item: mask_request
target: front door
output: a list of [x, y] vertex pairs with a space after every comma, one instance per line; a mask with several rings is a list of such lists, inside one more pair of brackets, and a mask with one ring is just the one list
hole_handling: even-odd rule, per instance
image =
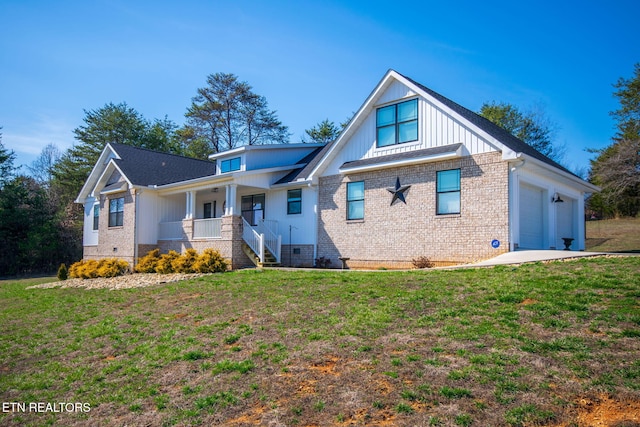
[[256, 195], [242, 196], [241, 203], [241, 209], [243, 218], [252, 226], [256, 226], [259, 221], [264, 219], [265, 194], [258, 194]]

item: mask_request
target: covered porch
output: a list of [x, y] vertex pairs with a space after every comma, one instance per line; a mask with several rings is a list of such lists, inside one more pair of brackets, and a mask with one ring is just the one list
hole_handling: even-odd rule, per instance
[[232, 183], [223, 185], [161, 193], [158, 198], [161, 214], [160, 220], [157, 224], [157, 242], [162, 251], [175, 250], [181, 252], [188, 248], [200, 250], [207, 248], [218, 249], [224, 256], [232, 261], [233, 268], [255, 265], [279, 264], [281, 260], [281, 237], [278, 233], [278, 222], [273, 220], [265, 220], [266, 193], [264, 188], [242, 185]]

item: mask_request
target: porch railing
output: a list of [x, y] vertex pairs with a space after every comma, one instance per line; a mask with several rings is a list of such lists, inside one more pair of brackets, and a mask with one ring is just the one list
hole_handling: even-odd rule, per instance
[[210, 218], [208, 219], [197, 219], [193, 221], [193, 239], [202, 238], [221, 238], [222, 220], [221, 218]]
[[159, 240], [179, 240], [183, 239], [185, 235], [182, 221], [175, 221], [171, 222], [163, 222], [159, 224], [159, 232], [158, 236]]
[[189, 232], [185, 230], [183, 221], [163, 222], [159, 224], [159, 232], [158, 239], [163, 240], [203, 239], [210, 238], [221, 238], [222, 220], [221, 218], [210, 218], [208, 219], [199, 219], [193, 220], [193, 229]]
[[278, 221], [260, 220], [256, 226], [256, 230], [260, 233], [264, 235], [264, 244], [267, 248], [273, 255], [276, 259], [276, 263], [280, 263], [281, 259], [281, 236], [277, 234]]
[[243, 217], [243, 238], [244, 240], [258, 257], [261, 263], [265, 263], [265, 248], [274, 256], [276, 264], [281, 262], [281, 236], [275, 233], [270, 226], [277, 225], [277, 221], [267, 221], [259, 220], [256, 226], [252, 226]]

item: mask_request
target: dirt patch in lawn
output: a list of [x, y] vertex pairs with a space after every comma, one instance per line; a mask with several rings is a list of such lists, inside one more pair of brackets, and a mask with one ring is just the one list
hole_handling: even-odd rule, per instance
[[577, 402], [578, 410], [577, 422], [579, 426], [608, 427], [640, 427], [640, 401], [636, 400], [616, 400], [606, 395], [602, 395], [592, 398], [582, 398]]

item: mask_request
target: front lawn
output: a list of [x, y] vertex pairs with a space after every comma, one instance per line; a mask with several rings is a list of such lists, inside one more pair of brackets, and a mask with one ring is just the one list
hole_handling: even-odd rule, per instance
[[214, 425], [239, 426], [252, 425], [411, 425], [472, 426], [589, 425], [589, 417], [605, 412], [609, 423], [640, 421], [640, 257], [583, 259], [569, 262], [450, 271], [366, 272], [248, 270], [202, 277], [191, 281], [128, 290], [28, 289], [25, 282], [0, 282], [0, 425], [151, 425], [155, 426]]

